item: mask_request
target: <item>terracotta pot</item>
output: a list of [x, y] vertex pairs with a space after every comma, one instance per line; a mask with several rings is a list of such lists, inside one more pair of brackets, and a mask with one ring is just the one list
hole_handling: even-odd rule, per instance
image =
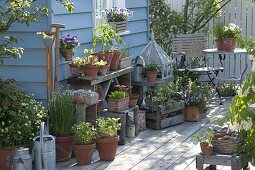
[[109, 52], [105, 51], [107, 52], [102, 52], [94, 53], [92, 54], [97, 56], [99, 60], [102, 60], [107, 61], [107, 64], [109, 67], [110, 68], [111, 63], [113, 55], [113, 52]]
[[79, 66], [78, 68], [77, 66], [73, 64], [69, 64], [72, 76], [75, 77], [79, 76], [82, 72]]
[[110, 69], [115, 71], [116, 70], [118, 69], [120, 60], [120, 51], [118, 50], [114, 50], [114, 51], [111, 63], [110, 68]]
[[99, 69], [99, 67], [98, 66], [90, 65], [86, 65], [84, 69], [84, 73], [86, 76], [95, 77], [97, 76]]
[[186, 106], [184, 109], [185, 117], [185, 121], [197, 121], [201, 120], [205, 116], [202, 110], [203, 109], [198, 108], [200, 107], [194, 106]]
[[76, 104], [83, 104], [84, 102], [84, 97], [82, 96], [74, 96], [73, 98], [73, 102]]
[[11, 147], [0, 148], [0, 170], [12, 170], [12, 158], [15, 151], [15, 147], [13, 146]]
[[136, 94], [132, 94], [130, 97], [129, 103], [129, 107], [135, 107], [137, 104], [139, 97], [140, 96]]
[[107, 65], [103, 66], [100, 66], [98, 73], [101, 75], [106, 75], [107, 74], [109, 70], [109, 66]]
[[65, 161], [67, 161], [71, 159], [71, 157], [73, 150], [74, 137], [73, 136], [69, 136], [67, 137], [56, 137], [56, 161], [60, 162]]
[[96, 142], [99, 154], [100, 160], [107, 161], [111, 161], [115, 159], [115, 157], [117, 145], [119, 138], [117, 137], [114, 137], [110, 138], [98, 139]]
[[103, 108], [103, 104], [102, 100], [99, 100], [99, 103], [97, 105], [97, 112], [100, 113], [102, 112]]
[[146, 71], [147, 82], [155, 82], [157, 77], [157, 72], [155, 71]]
[[217, 49], [220, 50], [229, 51], [233, 51], [235, 49], [236, 45], [236, 39], [234, 38], [224, 38], [220, 40], [215, 40]]
[[92, 159], [94, 150], [95, 150], [95, 146], [97, 145], [93, 144], [90, 144], [92, 145], [74, 145], [74, 149], [77, 163], [79, 165], [86, 165], [91, 164]]
[[60, 48], [61, 55], [65, 58], [65, 61], [72, 61], [73, 54], [73, 52], [74, 54], [73, 49], [66, 49]]
[[211, 156], [213, 152], [213, 147], [208, 146], [208, 143], [206, 142], [200, 142], [200, 147], [202, 152], [207, 156]]

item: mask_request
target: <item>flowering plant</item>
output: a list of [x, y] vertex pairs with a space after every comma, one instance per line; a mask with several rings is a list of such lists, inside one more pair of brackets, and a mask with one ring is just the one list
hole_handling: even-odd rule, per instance
[[240, 27], [233, 23], [231, 23], [227, 26], [225, 26], [221, 23], [217, 23], [214, 27], [213, 34], [215, 38], [219, 40], [223, 38], [236, 38], [240, 35], [241, 31]]
[[78, 67], [81, 67], [83, 64], [83, 59], [79, 57], [75, 57], [74, 59], [73, 57], [72, 64]]
[[105, 14], [106, 12], [108, 22], [115, 22], [128, 21], [129, 17], [131, 17], [133, 14], [133, 12], [128, 9], [124, 8], [112, 7], [114, 8], [108, 9], [110, 10], [105, 9]]
[[92, 124], [88, 122], [80, 122], [82, 123], [75, 124], [72, 129], [74, 133], [75, 141], [76, 144], [79, 145], [86, 145], [93, 144], [97, 133], [96, 134], [96, 130]]
[[41, 120], [44, 120], [46, 117], [46, 112], [42, 105], [37, 102], [31, 98], [31, 96], [16, 88], [14, 80], [10, 80], [4, 81], [0, 79], [0, 138], [0, 147], [31, 144], [33, 142], [33, 138], [38, 134], [40, 126]]
[[78, 41], [77, 36], [73, 36], [71, 37], [68, 33], [68, 35], [63, 37], [63, 38], [60, 39], [60, 44], [61, 48], [68, 49], [72, 49], [80, 45], [80, 43]]
[[83, 66], [88, 65], [98, 65], [99, 60], [97, 56], [95, 55], [89, 55], [91, 56], [84, 57], [83, 60]]

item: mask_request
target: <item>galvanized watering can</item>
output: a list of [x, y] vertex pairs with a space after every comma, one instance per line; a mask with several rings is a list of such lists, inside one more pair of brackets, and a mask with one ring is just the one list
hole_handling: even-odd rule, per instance
[[35, 170], [55, 170], [56, 168], [56, 156], [55, 141], [55, 137], [51, 135], [45, 135], [44, 132], [44, 122], [42, 122], [41, 125], [40, 132], [40, 136], [38, 136], [33, 139], [34, 141], [34, 154], [35, 166]]
[[144, 60], [142, 56], [137, 56], [136, 59], [132, 60], [133, 64], [132, 62], [133, 68], [131, 76], [133, 82], [140, 82], [144, 81], [144, 78], [143, 73], [145, 64]]
[[32, 170], [32, 162], [31, 155], [29, 153], [29, 148], [28, 148], [21, 147], [16, 150], [12, 159], [13, 170]]

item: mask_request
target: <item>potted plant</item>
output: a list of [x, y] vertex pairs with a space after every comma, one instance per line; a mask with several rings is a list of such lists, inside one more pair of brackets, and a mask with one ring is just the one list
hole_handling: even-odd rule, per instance
[[72, 63], [69, 64], [71, 71], [73, 77], [77, 77], [78, 76], [82, 73], [81, 68], [83, 63], [83, 59], [79, 57], [75, 57], [74, 59], [73, 57]]
[[[102, 46], [102, 51], [98, 53], [93, 53], [98, 56], [99, 60], [102, 60], [107, 61], [110, 68], [117, 68], [113, 66], [111, 66], [112, 58], [113, 60], [113, 64], [119, 64], [119, 59], [118, 61], [119, 55], [120, 54], [116, 54], [114, 55], [112, 51], [113, 51], [113, 46], [114, 42], [124, 43], [121, 37], [116, 33], [116, 31], [107, 24], [103, 24], [101, 25], [95, 29], [93, 36], [93, 40], [92, 43], [94, 47], [98, 44], [101, 44]], [[106, 49], [107, 47], [108, 49], [108, 50]], [[112, 57], [115, 56], [115, 58]], [[116, 59], [117, 61], [114, 60]]]
[[73, 49], [80, 45], [78, 41], [77, 36], [70, 36], [68, 33], [68, 35], [63, 37], [63, 38], [60, 39], [60, 51], [62, 55], [65, 59], [67, 61], [72, 61], [73, 51]]
[[146, 73], [147, 81], [150, 82], [155, 82], [157, 77], [157, 75], [160, 70], [160, 66], [157, 64], [149, 63], [151, 64], [146, 64], [144, 68], [144, 69]]
[[20, 89], [16, 88], [16, 84], [14, 80], [7, 80], [5, 81], [0, 78], [0, 124], [0, 169], [8, 170], [12, 170], [12, 158], [16, 147], [23, 146], [28, 147], [32, 146], [33, 138], [38, 135], [40, 125], [41, 121], [46, 121], [47, 117], [46, 115], [46, 111], [42, 105], [34, 100], [31, 96], [20, 90]]
[[211, 156], [213, 152], [212, 139], [213, 141], [214, 134], [213, 130], [209, 128], [205, 131], [203, 131], [197, 135], [193, 136], [193, 138], [197, 140], [199, 143], [200, 141], [200, 146], [202, 153], [206, 155], [207, 156]]
[[232, 97], [236, 95], [237, 95], [237, 87], [235, 87], [235, 85], [231, 82], [227, 83], [224, 83], [218, 86], [217, 88], [219, 93], [221, 97]]
[[99, 70], [99, 66], [98, 64], [99, 60], [97, 56], [95, 55], [91, 55], [83, 58], [84, 73], [86, 76], [95, 77], [97, 76]]
[[72, 100], [72, 96], [69, 95], [64, 93], [56, 92], [54, 93], [53, 93], [49, 102], [49, 108], [48, 106], [49, 111], [50, 131], [55, 137], [56, 135], [56, 160], [59, 161], [66, 161], [71, 159], [71, 155], [73, 150], [73, 146], [74, 138], [72, 135], [71, 131], [72, 127], [76, 122], [77, 118], [77, 114], [75, 105]]
[[121, 129], [120, 128], [119, 118], [109, 118], [105, 119], [103, 118], [99, 118], [97, 121], [97, 138], [96, 143], [98, 150], [100, 158], [100, 160], [107, 161], [111, 161], [115, 159], [116, 150], [117, 144], [119, 139], [117, 135], [117, 131]]
[[131, 108], [136, 106], [139, 98], [139, 95], [137, 94], [133, 94], [129, 95], [130, 98], [129, 103], [129, 107], [131, 107]]
[[115, 32], [122, 32], [126, 31], [126, 26], [129, 19], [133, 14], [133, 12], [126, 8], [112, 7], [114, 8], [109, 9], [105, 9], [106, 14], [108, 23], [117, 31]]
[[114, 112], [119, 112], [123, 110], [128, 108], [129, 104], [129, 97], [127, 92], [123, 91], [114, 91], [109, 95], [108, 102], [108, 110]]
[[236, 45], [236, 38], [240, 35], [241, 31], [239, 27], [233, 23], [231, 23], [227, 26], [225, 26], [221, 23], [217, 23], [214, 28], [213, 35], [214, 35], [217, 49], [220, 50], [231, 51], [235, 49]]
[[206, 84], [202, 84], [195, 81], [196, 82], [189, 80], [189, 84], [187, 88], [187, 97], [186, 99], [187, 105], [185, 108], [185, 120], [188, 121], [198, 121], [202, 119], [205, 116], [204, 113], [206, 109], [206, 106], [209, 100], [211, 93], [211, 88], [210, 86]]
[[107, 61], [102, 60], [96, 63], [99, 67], [99, 69], [98, 73], [101, 75], [106, 75], [109, 70], [109, 65], [107, 65]]
[[120, 54], [119, 69], [120, 69], [127, 68], [125, 67], [131, 66], [131, 56], [130, 58], [128, 48], [124, 48], [126, 47], [120, 49]]
[[72, 129], [74, 134], [75, 142], [74, 148], [76, 159], [78, 165], [87, 165], [91, 163], [93, 154], [94, 151], [96, 146], [94, 141], [96, 137], [96, 129], [88, 122], [80, 122], [82, 123], [76, 124], [74, 125]]

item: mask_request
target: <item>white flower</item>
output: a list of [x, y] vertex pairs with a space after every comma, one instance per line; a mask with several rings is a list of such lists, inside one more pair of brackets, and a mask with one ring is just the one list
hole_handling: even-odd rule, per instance
[[252, 85], [252, 90], [255, 91], [255, 85]]
[[19, 131], [16, 132], [19, 134], [21, 134], [21, 132]]
[[3, 127], [5, 124], [3, 121], [2, 123]]
[[250, 118], [248, 118], [248, 121], [244, 120], [242, 120], [240, 124], [241, 128], [241, 129], [246, 131], [250, 130], [253, 124], [252, 119]]
[[245, 96], [249, 95], [248, 94], [248, 89], [244, 91], [243, 94]]

